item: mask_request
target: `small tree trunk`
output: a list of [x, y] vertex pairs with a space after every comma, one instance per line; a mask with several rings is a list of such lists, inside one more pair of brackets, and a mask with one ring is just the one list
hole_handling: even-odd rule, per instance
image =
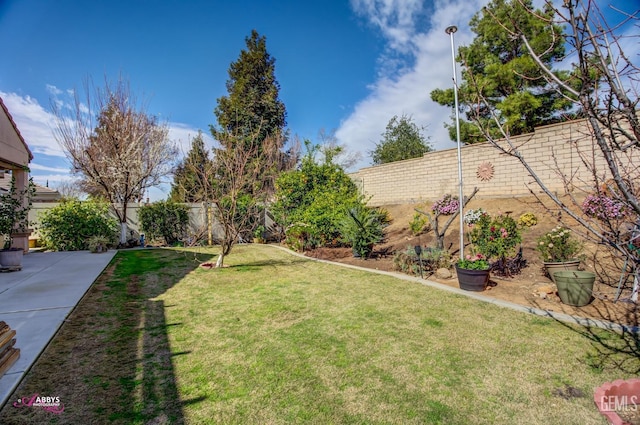
[[128, 228], [126, 222], [121, 222], [120, 225], [120, 243], [124, 245], [127, 241], [127, 230]]
[[224, 257], [230, 253], [233, 246], [233, 243], [237, 236], [233, 239], [229, 233], [234, 233], [230, 231], [226, 231], [223, 240], [221, 244], [221, 251], [219, 255], [218, 259], [216, 263], [216, 268], [223, 267], [224, 263]]
[[224, 261], [224, 254], [225, 253], [221, 252], [216, 262], [216, 266], [214, 267], [218, 268], [223, 267]]

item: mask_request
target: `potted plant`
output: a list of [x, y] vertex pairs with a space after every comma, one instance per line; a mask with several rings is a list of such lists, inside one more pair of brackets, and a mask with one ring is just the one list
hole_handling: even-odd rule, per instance
[[577, 270], [581, 261], [578, 256], [584, 246], [577, 240], [573, 236], [570, 229], [561, 226], [557, 226], [550, 231], [538, 238], [536, 248], [540, 254], [544, 264], [546, 272], [556, 284], [554, 273], [558, 271]]
[[9, 191], [0, 195], [0, 233], [4, 239], [4, 245], [0, 251], [0, 265], [7, 268], [17, 270], [21, 269], [23, 250], [20, 248], [12, 248], [13, 236], [17, 233], [26, 233], [28, 225], [28, 213], [32, 204], [32, 199], [35, 192], [35, 187], [31, 179], [26, 190], [18, 191], [16, 187], [15, 176], [12, 177]]
[[473, 246], [473, 255], [467, 256], [456, 263], [456, 270], [461, 288], [467, 284], [462, 281], [468, 279], [464, 270], [473, 270], [475, 274], [486, 273], [484, 287], [474, 290], [483, 290], [488, 282], [491, 266], [489, 262], [490, 258], [497, 258], [502, 264], [506, 263], [505, 259], [515, 253], [516, 248], [521, 241], [521, 235], [515, 220], [507, 214], [499, 214], [494, 217], [479, 208], [466, 214], [464, 218], [470, 229], [469, 238]]
[[494, 218], [486, 212], [482, 212], [476, 221], [470, 225], [471, 229], [469, 236], [470, 240], [475, 247], [476, 251], [485, 256], [487, 260], [495, 258], [505, 263], [506, 258], [512, 256], [516, 253], [516, 249], [522, 240], [520, 230], [515, 220], [507, 214], [498, 213]]
[[489, 281], [490, 271], [490, 266], [484, 255], [479, 253], [472, 255], [468, 255], [463, 259], [458, 260], [455, 266], [460, 288], [464, 290], [475, 291], [479, 292], [485, 289]]

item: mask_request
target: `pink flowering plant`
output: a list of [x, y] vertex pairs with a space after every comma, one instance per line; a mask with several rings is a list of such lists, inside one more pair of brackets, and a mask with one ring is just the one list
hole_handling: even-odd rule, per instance
[[474, 246], [475, 251], [481, 254], [488, 260], [492, 258], [496, 258], [503, 261], [507, 258], [515, 254], [517, 248], [522, 240], [520, 231], [515, 220], [507, 214], [499, 214], [494, 217], [484, 211], [473, 225], [469, 234], [470, 240]]
[[454, 196], [450, 194], [446, 194], [441, 198], [434, 202], [432, 206], [432, 210], [435, 215], [452, 215], [459, 211], [459, 202], [458, 197]]
[[457, 264], [458, 268], [462, 269], [473, 270], [489, 270], [490, 266], [486, 258], [480, 253], [478, 253], [471, 255], [467, 254], [464, 259], [458, 260]]
[[624, 204], [603, 194], [598, 194], [594, 195], [588, 195], [582, 203], [582, 209], [585, 214], [590, 217], [605, 221], [619, 219], [625, 217], [626, 213]]
[[578, 259], [578, 254], [582, 251], [583, 245], [572, 236], [570, 229], [561, 226], [557, 226], [547, 233], [538, 238], [536, 248], [540, 254], [544, 262], [564, 262]]

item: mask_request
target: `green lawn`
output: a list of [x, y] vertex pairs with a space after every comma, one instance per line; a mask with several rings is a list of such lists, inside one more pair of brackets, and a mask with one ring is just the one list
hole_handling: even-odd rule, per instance
[[[18, 412], [7, 405], [0, 414], [0, 423], [40, 423], [45, 418], [56, 423], [115, 423], [265, 424], [290, 423], [349, 424], [604, 424], [592, 401], [593, 389], [605, 381], [633, 376], [640, 368], [637, 347], [613, 353], [603, 345], [628, 343], [605, 331], [594, 332], [603, 342], [595, 344], [581, 328], [565, 326], [552, 320], [515, 312], [401, 279], [307, 260], [266, 245], [237, 245], [222, 270], [197, 269], [198, 262], [216, 258], [216, 249], [197, 255], [181, 250], [123, 251], [86, 298], [29, 375], [19, 392], [57, 393], [66, 404], [65, 413], [52, 419], [51, 414]], [[55, 361], [61, 377], [70, 375], [68, 388], [48, 372]]]

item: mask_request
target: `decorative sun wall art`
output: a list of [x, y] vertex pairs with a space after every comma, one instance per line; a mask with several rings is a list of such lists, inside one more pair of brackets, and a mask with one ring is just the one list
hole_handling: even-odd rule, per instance
[[494, 174], [494, 167], [490, 162], [486, 161], [484, 162], [483, 162], [478, 166], [476, 174], [477, 174], [477, 178], [482, 181], [487, 181], [491, 180]]

